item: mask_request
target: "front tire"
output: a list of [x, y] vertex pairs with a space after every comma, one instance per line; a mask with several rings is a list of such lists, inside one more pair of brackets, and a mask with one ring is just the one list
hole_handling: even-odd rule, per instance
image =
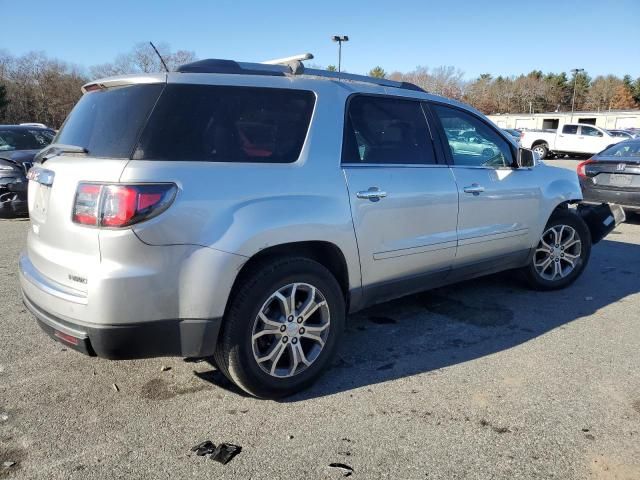
[[539, 158], [542, 160], [546, 158], [549, 152], [548, 145], [544, 143], [542, 143], [536, 145], [532, 147], [532, 151], [538, 154]]
[[344, 327], [346, 313], [344, 297], [340, 286], [330, 271], [320, 264], [308, 258], [296, 257], [277, 259], [261, 263], [241, 279], [225, 316], [223, 327], [214, 356], [216, 363], [224, 375], [249, 394], [262, 398], [276, 398], [293, 394], [310, 386], [321, 374], [335, 352]]
[[567, 210], [555, 213], [550, 218], [538, 243], [528, 266], [524, 268], [525, 277], [532, 288], [539, 290], [552, 290], [564, 288], [570, 285], [581, 275], [589, 260], [591, 249], [591, 236], [587, 226], [579, 215]]

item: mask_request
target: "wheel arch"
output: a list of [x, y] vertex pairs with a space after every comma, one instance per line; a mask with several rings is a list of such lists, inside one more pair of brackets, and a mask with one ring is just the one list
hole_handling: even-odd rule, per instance
[[324, 266], [333, 274], [341, 288], [348, 308], [350, 297], [350, 290], [354, 287], [350, 282], [350, 273], [345, 254], [337, 245], [328, 241], [312, 240], [314, 241], [299, 241], [279, 244], [270, 246], [255, 253], [241, 267], [233, 283], [227, 303], [227, 308], [244, 279], [262, 265], [276, 258], [287, 257], [305, 257], [316, 261]]

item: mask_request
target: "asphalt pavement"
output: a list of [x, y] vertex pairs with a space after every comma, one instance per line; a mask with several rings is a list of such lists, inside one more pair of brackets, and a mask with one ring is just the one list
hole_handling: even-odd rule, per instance
[[[264, 401], [246, 397], [225, 381], [210, 363], [172, 358], [117, 362], [83, 356], [46, 337], [21, 303], [16, 264], [30, 223], [23, 220], [0, 220], [0, 479], [277, 479], [282, 478], [337, 479], [350, 472], [353, 479], [640, 479], [640, 219], [636, 216], [594, 247], [590, 264], [574, 287], [551, 293], [530, 292], [509, 272], [396, 300], [351, 316], [340, 353], [322, 379], [308, 391], [283, 401]], [[243, 449], [227, 466], [193, 454], [189, 448], [206, 439], [240, 445]], [[345, 464], [352, 472], [329, 464]]]

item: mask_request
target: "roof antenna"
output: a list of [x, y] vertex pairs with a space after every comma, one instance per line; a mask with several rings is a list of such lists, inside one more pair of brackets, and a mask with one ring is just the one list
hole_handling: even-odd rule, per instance
[[153, 43], [154, 42], [149, 41], [149, 43], [159, 58], [166, 72], [169, 73], [169, 70], [165, 62], [157, 49]]

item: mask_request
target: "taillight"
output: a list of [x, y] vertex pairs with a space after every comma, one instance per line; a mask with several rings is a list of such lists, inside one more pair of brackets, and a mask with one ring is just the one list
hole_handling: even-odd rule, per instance
[[97, 225], [98, 221], [100, 197], [102, 186], [95, 184], [80, 184], [77, 190], [73, 210], [73, 221], [76, 223], [88, 225]]
[[577, 173], [579, 177], [587, 178], [586, 171], [586, 165], [593, 163], [594, 163], [594, 160], [590, 159], [577, 164]]
[[72, 218], [75, 223], [114, 228], [126, 227], [158, 215], [169, 207], [175, 197], [177, 189], [175, 184], [141, 184], [137, 185], [80, 183], [77, 189]]

